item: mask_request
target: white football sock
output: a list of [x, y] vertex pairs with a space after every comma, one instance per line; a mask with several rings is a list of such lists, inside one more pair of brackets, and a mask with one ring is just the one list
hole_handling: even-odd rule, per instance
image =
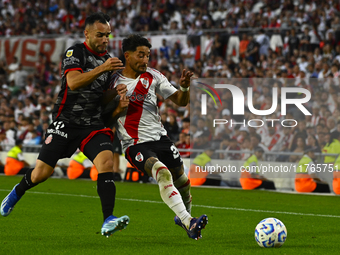
[[182, 199], [186, 207], [187, 212], [190, 214], [191, 214], [192, 202], [192, 197], [190, 191], [191, 186], [190, 181], [185, 173], [183, 173], [174, 183], [175, 187], [177, 188], [180, 193], [182, 197]]
[[190, 224], [191, 216], [187, 211], [179, 191], [176, 188], [173, 183], [172, 175], [166, 166], [162, 163], [158, 161], [153, 166], [152, 171], [152, 175], [159, 185], [160, 193], [162, 200], [168, 205], [181, 220], [184, 225], [189, 229]]

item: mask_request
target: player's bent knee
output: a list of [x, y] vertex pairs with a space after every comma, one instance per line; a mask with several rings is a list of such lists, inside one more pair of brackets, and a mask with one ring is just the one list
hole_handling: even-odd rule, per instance
[[96, 165], [96, 167], [98, 171], [98, 173], [109, 172], [113, 172], [113, 161], [111, 160], [106, 160], [102, 162], [100, 162], [100, 163]]
[[34, 183], [39, 183], [43, 182], [49, 178], [53, 172], [53, 168], [49, 166], [45, 167], [37, 167], [32, 171], [31, 176], [31, 181]]
[[181, 166], [169, 169], [172, 175], [174, 181], [178, 180], [185, 172], [184, 173], [184, 168], [182, 164]]
[[111, 151], [103, 151], [97, 155], [93, 161], [93, 162], [96, 167], [98, 171], [98, 173], [111, 172], [113, 172], [113, 155]]

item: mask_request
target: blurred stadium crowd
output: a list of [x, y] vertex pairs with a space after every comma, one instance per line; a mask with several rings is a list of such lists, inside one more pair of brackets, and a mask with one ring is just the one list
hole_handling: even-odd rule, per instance
[[[300, 157], [296, 155], [279, 155], [278, 152], [303, 153], [305, 146], [315, 146], [325, 153], [340, 153], [340, 92], [339, 88], [340, 48], [340, 2], [335, 0], [326, 1], [318, 0], [243, 0], [208, 1], [146, 0], [93, 0], [49, 1], [1, 0], [0, 5], [0, 33], [1, 37], [20, 36], [42, 36], [64, 34], [76, 35], [82, 33], [86, 16], [91, 12], [102, 11], [110, 15], [113, 36], [123, 36], [129, 33], [137, 32], [147, 35], [151, 33], [163, 34], [184, 33], [188, 36], [186, 43], [176, 42], [170, 45], [165, 39], [161, 48], [152, 50], [149, 66], [160, 70], [176, 87], [183, 68], [192, 70], [197, 77], [220, 79], [241, 79], [253, 80], [254, 92], [254, 107], [258, 109], [269, 109], [272, 104], [272, 87], [282, 88], [296, 86], [308, 89], [313, 96], [306, 106], [313, 116], [305, 116], [294, 110], [288, 111], [286, 119], [297, 119], [298, 125], [293, 128], [285, 128], [280, 125], [268, 125], [258, 128], [224, 125], [212, 127], [212, 118], [239, 120], [239, 116], [233, 116], [231, 93], [221, 94], [223, 104], [217, 108], [209, 103], [209, 115], [205, 118], [199, 115], [200, 107], [194, 103], [200, 100], [201, 91], [192, 87], [190, 107], [179, 107], [159, 97], [161, 119], [170, 137], [180, 149], [205, 149], [208, 142], [216, 149], [224, 152], [218, 153], [214, 157], [235, 160], [245, 160], [255, 147], [260, 145], [268, 152], [276, 152], [276, 155], [269, 155], [267, 159], [281, 161], [297, 162]], [[45, 131], [51, 120], [51, 108], [59, 90], [60, 80], [60, 64], [51, 62], [41, 53], [33, 72], [24, 69], [16, 57], [9, 63], [0, 59], [0, 145], [3, 150], [14, 145], [16, 139], [23, 139], [25, 145], [38, 145], [42, 143]], [[237, 61], [234, 52], [228, 54], [227, 45], [230, 35], [238, 36], [240, 40]], [[269, 45], [269, 36], [276, 34], [281, 35], [283, 46], [273, 49]], [[257, 77], [272, 80], [267, 85], [255, 86]], [[246, 110], [245, 120], [259, 118]], [[239, 82], [238, 86], [245, 91], [249, 83]], [[270, 118], [281, 119], [280, 111], [276, 111]], [[183, 151], [181, 156], [189, 157], [191, 152]], [[201, 35], [206, 38], [203, 46], [199, 41]], [[197, 54], [197, 50], [202, 50], [204, 54]]]

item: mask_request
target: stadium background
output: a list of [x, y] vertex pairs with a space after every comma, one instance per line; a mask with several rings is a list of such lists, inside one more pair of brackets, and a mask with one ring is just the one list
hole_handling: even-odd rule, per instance
[[[149, 1], [59, 1], [13, 1], [2, 0], [1, 4], [0, 27], [0, 91], [1, 159], [3, 163], [7, 151], [18, 137], [24, 140], [24, 150], [28, 161], [33, 164], [39, 147], [44, 138], [44, 131], [51, 120], [50, 109], [59, 90], [60, 80], [60, 56], [66, 48], [77, 42], [83, 42], [83, 27], [86, 14], [97, 11], [103, 11], [111, 16], [112, 34], [108, 50], [113, 56], [122, 57], [120, 49], [122, 38], [129, 33], [138, 32], [149, 38], [153, 46], [149, 66], [160, 70], [174, 86], [178, 87], [178, 81], [182, 68], [189, 68], [198, 77], [256, 78], [295, 79], [295, 85], [309, 89], [312, 93], [312, 99], [307, 106], [313, 113], [312, 118], [300, 119], [298, 127], [287, 132], [279, 127], [275, 128], [275, 140], [268, 140], [268, 130], [255, 130], [260, 136], [263, 146], [267, 148], [266, 162], [297, 162], [305, 146], [315, 144], [320, 148], [320, 155], [339, 154], [338, 152], [321, 151], [335, 132], [340, 130], [340, 119], [339, 68], [340, 60], [339, 1]], [[163, 123], [173, 141], [178, 143], [183, 158], [192, 156], [203, 149], [197, 141], [202, 133], [197, 127], [199, 121], [190, 119], [190, 114], [194, 111], [188, 107], [177, 107], [170, 102], [158, 98]], [[235, 129], [226, 135], [213, 129], [204, 119], [202, 129], [207, 131], [217, 150], [214, 159], [225, 160], [240, 165], [252, 150], [251, 135], [254, 130]], [[271, 94], [270, 88], [258, 87], [258, 104], [262, 109], [269, 105], [267, 96]], [[191, 138], [190, 143], [180, 140], [180, 133], [184, 133]], [[228, 105], [214, 110], [222, 116], [225, 109], [231, 110]], [[281, 188], [291, 188], [291, 184], [282, 184]], [[184, 122], [189, 119], [190, 123], [189, 129]], [[122, 170], [126, 161], [122, 160]], [[314, 84], [310, 79], [318, 81]]]

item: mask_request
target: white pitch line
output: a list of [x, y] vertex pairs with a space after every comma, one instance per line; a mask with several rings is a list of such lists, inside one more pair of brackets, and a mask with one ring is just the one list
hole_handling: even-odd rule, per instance
[[[228, 210], [240, 211], [249, 212], [270, 213], [275, 214], [285, 214], [289, 215], [306, 216], [318, 217], [335, 218], [340, 218], [340, 215], [327, 215], [323, 214], [303, 213], [294, 212], [276, 211], [265, 210], [251, 209], [244, 208], [226, 207], [221, 207], [205, 205], [193, 205], [194, 207], [198, 207], [211, 209]], [[50, 192], [28, 191], [26, 192], [29, 193], [38, 194], [51, 195], [66, 196], [75, 197], [92, 198], [99, 199], [99, 197], [97, 196], [82, 195], [76, 194], [54, 193]], [[139, 202], [146, 203], [163, 204], [165, 203], [161, 201], [145, 200], [136, 199], [122, 198], [117, 198], [115, 199], [125, 201]], [[3, 191], [8, 192], [12, 190], [10, 190], [0, 189], [0, 191]]]
[[[195, 207], [207, 208], [211, 209], [230, 210], [238, 211], [253, 212], [267, 213], [284, 214], [294, 215], [303, 216], [323, 217], [336, 218], [340, 218], [340, 215], [325, 215], [321, 214], [303, 213], [292, 212], [276, 211], [265, 210], [251, 209], [242, 208], [226, 207], [222, 207], [203, 205], [192, 205]], [[136, 199], [132, 199], [116, 198], [120, 200], [139, 202], [154, 203], [159, 203], [163, 204], [163, 202], [158, 201], [142, 200]]]

